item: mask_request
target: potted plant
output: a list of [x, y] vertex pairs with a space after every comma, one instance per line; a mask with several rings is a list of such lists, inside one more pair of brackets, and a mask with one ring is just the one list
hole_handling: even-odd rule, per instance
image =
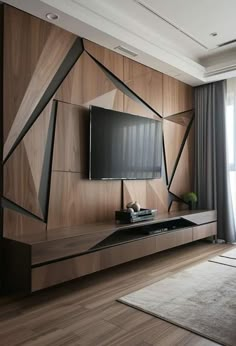
[[197, 195], [193, 192], [188, 192], [183, 195], [183, 198], [184, 202], [188, 204], [189, 205], [189, 209], [191, 210], [196, 209], [197, 197]]

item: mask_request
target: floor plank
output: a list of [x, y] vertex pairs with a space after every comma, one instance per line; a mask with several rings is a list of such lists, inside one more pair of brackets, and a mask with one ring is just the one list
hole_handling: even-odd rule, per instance
[[12, 346], [16, 345], [33, 346], [50, 345], [54, 346], [71, 345], [109, 346], [113, 345], [142, 346], [162, 345], [167, 346], [179, 345], [204, 346], [212, 346], [217, 344], [176, 326], [127, 306], [116, 301], [117, 298], [160, 280], [183, 269], [211, 258], [230, 249], [232, 245], [224, 244], [212, 244], [208, 242], [201, 241], [166, 251], [115, 267], [83, 278], [24, 297], [0, 297], [0, 346]]

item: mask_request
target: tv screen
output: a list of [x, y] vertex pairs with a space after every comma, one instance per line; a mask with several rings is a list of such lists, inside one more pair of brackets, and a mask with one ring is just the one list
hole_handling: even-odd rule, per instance
[[143, 117], [101, 108], [99, 107], [91, 106], [90, 111], [90, 164], [89, 175], [90, 179], [152, 179], [161, 177], [162, 151], [162, 124], [160, 121]]

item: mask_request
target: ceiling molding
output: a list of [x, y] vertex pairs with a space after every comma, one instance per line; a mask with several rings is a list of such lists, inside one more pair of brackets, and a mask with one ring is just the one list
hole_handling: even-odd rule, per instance
[[175, 29], [179, 31], [184, 35], [191, 39], [192, 40], [200, 46], [205, 49], [208, 50], [208, 46], [207, 48], [205, 45], [190, 34], [185, 31], [172, 22], [166, 18], [160, 15], [160, 14], [147, 4], [145, 0], [134, 0], [137, 4], [157, 17], [171, 26]]
[[[154, 39], [159, 34], [151, 35], [151, 32], [144, 31], [141, 22], [139, 30], [131, 25], [126, 25], [127, 21], [123, 17], [123, 22], [119, 22], [119, 16], [115, 17], [116, 13], [113, 9], [113, 16], [108, 16], [108, 11], [101, 11], [102, 1], [95, 1], [71, 0], [66, 1], [50, 0], [33, 0], [29, 1], [25, 0], [5, 0], [4, 2], [52, 23], [44, 16], [50, 12], [58, 14], [59, 18], [54, 24], [77, 35], [90, 40], [116, 52], [118, 46], [122, 46], [126, 50], [134, 52], [137, 56], [132, 57], [132, 59], [173, 77], [193, 86], [194, 86], [225, 78], [229, 78], [235, 75], [236, 67], [236, 62], [229, 61], [217, 66], [215, 63], [211, 65], [208, 58], [206, 66], [204, 61], [207, 57], [198, 60], [187, 56], [174, 49], [167, 40], [159, 35], [160, 39]], [[174, 25], [178, 30], [184, 31], [171, 21], [162, 16], [170, 25]], [[124, 50], [121, 54], [130, 57]], [[136, 4], [142, 0], [136, 0], [132, 2]]]

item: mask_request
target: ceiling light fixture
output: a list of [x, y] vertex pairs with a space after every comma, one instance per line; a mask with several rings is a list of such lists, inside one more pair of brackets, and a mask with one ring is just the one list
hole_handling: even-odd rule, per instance
[[59, 15], [58, 15], [54, 13], [47, 13], [46, 16], [47, 19], [51, 20], [55, 20], [59, 19]]

